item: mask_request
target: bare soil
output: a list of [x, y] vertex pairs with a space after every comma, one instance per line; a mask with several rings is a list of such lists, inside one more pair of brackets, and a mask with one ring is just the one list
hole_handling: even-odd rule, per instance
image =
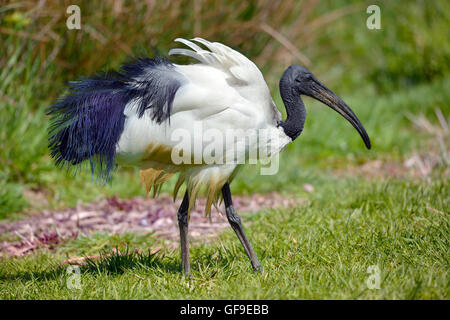
[[[161, 195], [158, 199], [138, 197], [130, 199], [120, 199], [114, 197], [95, 203], [81, 204], [75, 207], [62, 210], [46, 210], [18, 221], [0, 222], [0, 233], [5, 240], [0, 243], [0, 256], [22, 256], [30, 253], [40, 248], [53, 249], [60, 243], [77, 238], [80, 235], [88, 235], [94, 232], [103, 232], [111, 234], [119, 234], [130, 232], [141, 234], [151, 234], [159, 238], [177, 241], [178, 237], [178, 231], [176, 213], [181, 200], [174, 203], [169, 195]], [[204, 216], [205, 199], [199, 198], [190, 218], [190, 236], [194, 239], [208, 240], [223, 231], [228, 225], [226, 217], [221, 213], [213, 209], [210, 217]], [[292, 199], [286, 198], [277, 193], [257, 194], [250, 196], [233, 196], [233, 203], [238, 212], [251, 213], [266, 208], [290, 207], [304, 203], [305, 199]]]

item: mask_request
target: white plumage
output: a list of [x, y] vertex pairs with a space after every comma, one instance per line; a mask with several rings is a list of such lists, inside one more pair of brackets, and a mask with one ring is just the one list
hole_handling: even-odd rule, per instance
[[[148, 116], [138, 117], [133, 100], [125, 108], [126, 119], [124, 129], [117, 146], [117, 153], [120, 164], [136, 165], [147, 171], [143, 171], [142, 176], [149, 192], [152, 185], [155, 189], [173, 173], [181, 172], [175, 193], [182, 182], [186, 182], [190, 197], [190, 208], [194, 204], [198, 191], [205, 185], [209, 204], [218, 199], [222, 185], [233, 176], [239, 164], [229, 163], [223, 154], [223, 164], [175, 165], [169, 156], [179, 141], [172, 140], [174, 132], [181, 129], [192, 137], [199, 138], [195, 134], [195, 125], [201, 125], [202, 132], [213, 129], [223, 132], [230, 130], [252, 130], [257, 133], [264, 129], [276, 138], [270, 141], [278, 145], [265, 146], [278, 153], [291, 140], [277, 124], [281, 118], [279, 112], [276, 108], [262, 74], [255, 64], [238, 52], [220, 43], [212, 43], [200, 38], [192, 39], [205, 46], [208, 50], [201, 48], [193, 42], [183, 39], [175, 39], [193, 49], [173, 49], [168, 53], [189, 56], [199, 61], [196, 65], [174, 65], [173, 71], [182, 83], [174, 98], [170, 118], [159, 124]], [[248, 148], [258, 148], [262, 146], [254, 144], [250, 145], [235, 142], [227, 145], [224, 151], [233, 154], [249, 154]], [[207, 147], [220, 150], [221, 145], [212, 146], [213, 141], [202, 141], [202, 148], [192, 149], [192, 158], [203, 157], [195, 152], [203, 152]]]
[[178, 220], [183, 267], [186, 274], [190, 273], [188, 238], [189, 213], [200, 190], [205, 190], [207, 199], [206, 214], [210, 214], [210, 208], [222, 194], [227, 218], [242, 244], [255, 271], [262, 268], [243, 229], [240, 218], [233, 206], [229, 185], [242, 163], [255, 163], [256, 159], [269, 160], [302, 133], [306, 117], [306, 110], [300, 95], [307, 95], [324, 103], [347, 119], [360, 134], [367, 147], [371, 146], [369, 137], [357, 117], [344, 101], [318, 81], [310, 71], [298, 65], [290, 65], [283, 74], [280, 81], [280, 94], [286, 108], [287, 118], [282, 122], [263, 76], [255, 64], [239, 53], [220, 43], [212, 43], [200, 38], [196, 38], [191, 41], [180, 39], [175, 40], [190, 48], [171, 49], [169, 54], [177, 54], [195, 58], [199, 63], [191, 65], [177, 65], [164, 58], [140, 58], [124, 65], [117, 71], [101, 73], [70, 84], [70, 92], [50, 108], [51, 122], [49, 144], [52, 156], [58, 165], [71, 167], [89, 160], [92, 172], [108, 180], [116, 163], [141, 167], [141, 179], [149, 192], [152, 188], [155, 195], [162, 184], [175, 174], [179, 173], [174, 192], [174, 198], [182, 184], [186, 183], [186, 191], [178, 211]]

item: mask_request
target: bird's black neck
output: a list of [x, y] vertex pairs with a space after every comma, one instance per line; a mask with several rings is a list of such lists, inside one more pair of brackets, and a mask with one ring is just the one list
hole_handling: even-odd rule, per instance
[[287, 116], [286, 121], [281, 121], [279, 124], [283, 129], [286, 135], [290, 137], [293, 140], [297, 138], [301, 133], [303, 129], [306, 117], [306, 110], [303, 102], [300, 97], [295, 88], [285, 75], [280, 79], [280, 91], [281, 97], [285, 105]]

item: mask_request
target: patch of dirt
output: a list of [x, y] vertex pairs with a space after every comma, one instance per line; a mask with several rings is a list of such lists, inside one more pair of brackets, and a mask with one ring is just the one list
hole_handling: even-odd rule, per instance
[[[158, 199], [137, 197], [130, 199], [119, 199], [115, 197], [95, 203], [81, 204], [76, 207], [62, 210], [47, 210], [18, 221], [0, 223], [0, 233], [3, 239], [19, 238], [19, 241], [0, 241], [0, 256], [22, 256], [40, 248], [52, 249], [62, 242], [77, 238], [79, 234], [88, 235], [97, 231], [118, 234], [128, 232], [133, 232], [141, 234], [153, 233], [158, 237], [178, 241], [178, 231], [176, 213], [181, 201], [179, 199], [175, 204], [169, 195], [161, 195]], [[210, 219], [204, 216], [205, 199], [199, 198], [196, 206], [191, 213], [189, 228], [191, 239], [207, 240], [215, 236], [229, 226], [225, 216], [213, 209]], [[233, 196], [233, 204], [238, 212], [255, 212], [264, 208], [271, 208], [290, 207], [304, 203], [306, 199], [292, 199], [286, 198], [277, 193], [255, 194], [249, 197], [239, 196]]]
[[49, 205], [47, 198], [49, 196], [49, 192], [48, 190], [40, 189], [24, 189], [23, 191], [23, 195], [26, 200], [32, 207], [37, 208], [41, 208], [45, 207]]
[[343, 168], [333, 170], [333, 173], [337, 176], [351, 176], [364, 177], [368, 179], [405, 178], [419, 178], [428, 177], [433, 171], [440, 161], [439, 157], [432, 155], [420, 155], [416, 153], [403, 162], [390, 160], [385, 161], [377, 160], [370, 161], [358, 166], [350, 166]]

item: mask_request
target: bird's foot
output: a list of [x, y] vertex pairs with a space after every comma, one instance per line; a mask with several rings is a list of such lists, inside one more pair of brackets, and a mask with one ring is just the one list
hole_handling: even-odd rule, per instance
[[261, 264], [257, 264], [259, 265], [253, 266], [253, 270], [257, 273], [262, 273], [263, 269], [263, 266]]

